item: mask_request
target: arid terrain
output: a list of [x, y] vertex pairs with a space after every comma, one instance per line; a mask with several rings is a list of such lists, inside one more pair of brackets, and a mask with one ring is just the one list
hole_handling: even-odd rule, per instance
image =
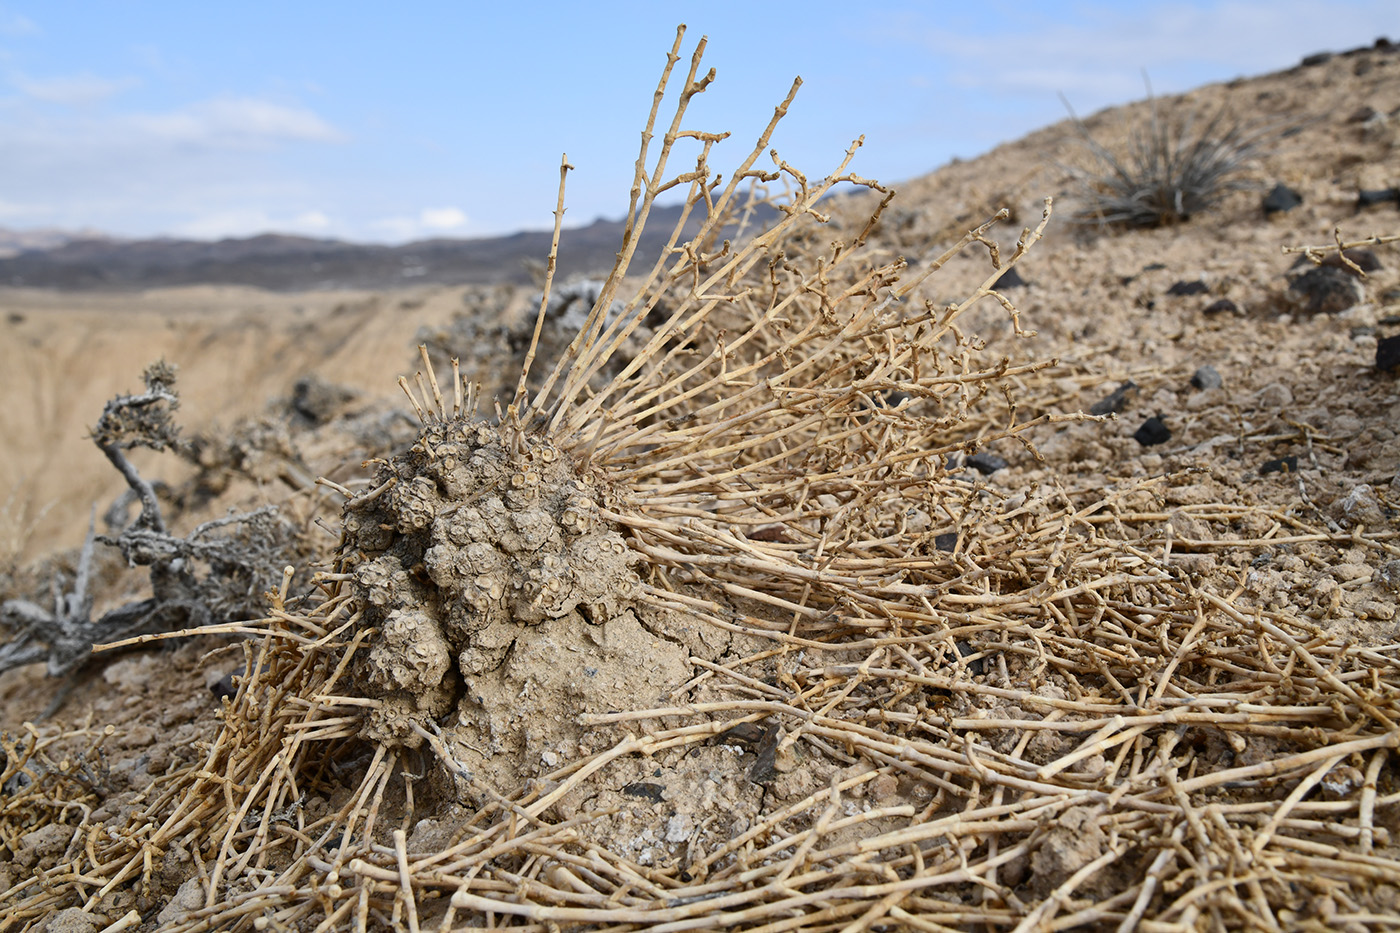
[[[0, 722], [11, 780], [0, 791], [0, 930], [351, 928], [352, 915], [384, 928], [516, 922], [535, 928], [649, 929], [645, 897], [682, 912], [709, 872], [767, 892], [772, 911], [736, 901], [726, 926], [800, 929], [1212, 929], [1400, 929], [1400, 771], [1394, 727], [1400, 705], [1400, 365], [1386, 340], [1400, 337], [1400, 241], [1400, 134], [1400, 51], [1388, 43], [1155, 102], [1164, 114], [1204, 121], [1221, 109], [1260, 138], [1220, 203], [1175, 224], [1123, 229], [1074, 218], [1088, 204], [1074, 172], [1094, 165], [1070, 120], [902, 184], [867, 239], [862, 264], [907, 263], [901, 281], [913, 281], [962, 236], [1006, 207], [1010, 218], [987, 233], [1005, 259], [1054, 197], [1044, 236], [998, 287], [1020, 316], [987, 297], [958, 318], [959, 344], [1011, 373], [987, 393], [1023, 433], [982, 414], [958, 426], [947, 482], [997, 505], [992, 521], [1013, 531], [979, 546], [970, 527], [928, 518], [929, 548], [1051, 585], [1036, 563], [1059, 535], [1066, 571], [1130, 553], [1150, 565], [1103, 602], [1099, 666], [1032, 668], [1035, 651], [966, 598], [947, 665], [986, 688], [984, 707], [902, 706], [908, 691], [880, 694], [886, 719], [862, 706], [862, 735], [919, 717], [1042, 725], [984, 733], [1012, 781], [980, 777], [970, 743], [955, 776], [909, 754], [845, 745], [814, 718], [759, 764], [782, 716], [836, 716], [863, 694], [840, 678], [910, 665], [926, 688], [943, 670], [907, 643], [861, 654], [876, 628], [822, 661], [791, 654], [826, 629], [798, 630], [795, 589], [760, 590], [674, 561], [655, 591], [679, 587], [656, 616], [617, 614], [604, 626], [569, 629], [551, 616], [538, 639], [484, 649], [476, 733], [530, 731], [484, 752], [463, 739], [451, 754], [522, 813], [555, 821], [486, 887], [434, 899], [388, 894], [422, 854], [464, 846], [492, 795], [441, 772], [420, 787], [394, 775], [380, 833], [354, 861], [305, 854], [318, 894], [297, 880], [298, 914], [245, 911], [234, 898], [278, 879], [280, 854], [242, 857], [175, 841], [145, 855], [143, 882], [92, 875], [102, 826], [132, 826], [156, 778], [175, 774], [208, 753], [239, 674], [245, 703], [262, 629], [130, 647], [55, 678], [38, 662], [0, 674]], [[178, 368], [176, 421], [193, 452], [133, 452], [177, 534], [236, 511], [275, 505], [300, 529], [287, 560], [331, 560], [341, 499], [315, 477], [361, 492], [416, 440], [417, 421], [396, 379], [422, 368], [416, 345], [427, 343], [444, 384], [451, 355], [482, 388], [482, 413], [511, 400], [540, 291], [527, 285], [480, 283], [374, 291], [277, 291], [208, 283], [139, 291], [0, 288], [0, 597], [48, 605], [73, 586], [91, 514], [97, 527], [128, 485], [89, 436], [109, 398], [140, 390], [142, 369], [161, 358]], [[1121, 717], [1191, 691], [1170, 678], [1198, 661], [1210, 684], [1235, 678], [1254, 732], [1170, 718], [1120, 740]], [[905, 897], [936, 856], [912, 826], [962, 809], [971, 828], [947, 830], [989, 874], [949, 879], [970, 911]], [[382, 764], [335, 732], [335, 756], [295, 800], [313, 827]], [[802, 860], [819, 851], [863, 866], [862, 832], [904, 857], [849, 883], [869, 886], [860, 910], [821, 897]], [[899, 300], [936, 309], [963, 300], [992, 272], [986, 249], [974, 243]], [[92, 568], [93, 617], [148, 595], [148, 575], [99, 543]], [[699, 711], [741, 696], [772, 704], [725, 741], [667, 747]], [[605, 754], [624, 727], [659, 744], [610, 766], [606, 786], [555, 799], [571, 761]], [[25, 735], [37, 742], [27, 782], [84, 761], [67, 806], [39, 807], [15, 782]], [[1259, 670], [1245, 669], [1228, 634], [1211, 644], [1204, 608], [1261, 628]], [[1110, 149], [1148, 119], [1148, 101], [1086, 117], [1085, 129]], [[1184, 628], [1150, 636], [1112, 613], [1167, 592], [1180, 602], [1140, 608], [1184, 613]], [[1026, 599], [1068, 627], [1099, 585], [1087, 576], [1053, 598], [1028, 586]], [[554, 285], [559, 322], [588, 303], [598, 287], [564, 275]], [[754, 562], [790, 541], [777, 522], [735, 539]], [[775, 648], [714, 608], [719, 603], [792, 632]], [[308, 567], [298, 565], [282, 614], [312, 616]], [[871, 194], [836, 201], [833, 229], [850, 238]], [[1151, 765], [1179, 740], [1198, 757], [1162, 776]], [[1100, 795], [1053, 810], [1052, 780]], [[881, 539], [844, 538], [859, 560], [887, 560]], [[1261, 202], [1281, 184], [1302, 199], [1288, 210], [1266, 211]], [[1110, 828], [1103, 811], [1142, 798], [1140, 814]], [[216, 896], [209, 879], [216, 863], [244, 887]], [[588, 845], [639, 876], [624, 883], [602, 869]], [[703, 915], [657, 914], [671, 929], [706, 928]], [[541, 367], [572, 338], [546, 326]], [[627, 721], [627, 711], [666, 707], [669, 719]], [[676, 581], [725, 589], [727, 597], [693, 596]], [[1233, 768], [1237, 783], [1207, 789], [1206, 775]], [[1321, 273], [1290, 247], [1320, 247]], [[1336, 230], [1344, 241], [1375, 240], [1337, 259]], [[62, 878], [46, 901], [35, 872]], [[1015, 817], [1015, 793], [1044, 809]], [[369, 893], [349, 897], [353, 863]], [[661, 532], [643, 554], [679, 546]], [[763, 875], [779, 854], [798, 867]], [[450, 800], [427, 817], [413, 802]], [[590, 686], [564, 682], [586, 664]], [[277, 575], [255, 584], [276, 597]]]

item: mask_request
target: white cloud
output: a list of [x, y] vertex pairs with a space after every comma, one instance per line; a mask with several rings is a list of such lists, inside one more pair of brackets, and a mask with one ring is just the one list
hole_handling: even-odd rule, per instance
[[325, 213], [317, 210], [310, 210], [297, 215], [292, 221], [292, 228], [308, 232], [315, 231], [325, 231], [331, 227], [331, 221]]
[[344, 141], [346, 136], [309, 109], [246, 97], [213, 99], [194, 103], [180, 110], [159, 114], [131, 115], [126, 121], [133, 129], [154, 139], [184, 145], [217, 148], [262, 148], [278, 142], [310, 142], [335, 143]]
[[88, 73], [48, 78], [33, 78], [23, 75], [16, 75], [11, 82], [26, 96], [38, 101], [68, 105], [86, 105], [100, 102], [140, 83], [136, 78], [105, 79]]
[[292, 216], [278, 216], [257, 208], [243, 208], [205, 213], [176, 227], [174, 231], [177, 235], [198, 239], [216, 239], [230, 237], [245, 237], [272, 232], [290, 234], [325, 235], [332, 225], [328, 215], [318, 210], [308, 210]]
[[35, 22], [22, 15], [0, 10], [0, 35], [15, 37], [38, 34], [42, 31]]
[[388, 242], [404, 242], [441, 235], [448, 231], [459, 231], [469, 223], [469, 216], [458, 207], [424, 208], [415, 216], [403, 215], [381, 218], [365, 226]]
[[467, 223], [468, 217], [461, 209], [454, 207], [446, 207], [442, 208], [426, 208], [421, 211], [419, 219], [422, 226], [430, 230], [449, 230], [464, 227]]

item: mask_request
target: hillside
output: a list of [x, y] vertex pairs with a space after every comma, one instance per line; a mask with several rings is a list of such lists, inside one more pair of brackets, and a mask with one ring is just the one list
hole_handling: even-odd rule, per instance
[[[423, 240], [395, 247], [275, 234], [210, 242], [173, 239], [132, 240], [67, 236], [0, 237], [0, 282], [11, 287], [85, 291], [135, 291], [196, 285], [232, 285], [276, 291], [391, 290], [423, 285], [502, 284], [529, 285], [532, 271], [549, 251], [551, 231], [541, 230], [488, 238]], [[623, 221], [599, 219], [567, 231], [568, 250], [560, 258], [559, 272], [563, 275], [605, 274], [612, 264], [624, 231]], [[670, 230], [681, 209], [677, 206], [657, 208], [654, 231], [643, 236], [638, 248], [643, 256], [654, 259], [664, 242], [660, 229]]]

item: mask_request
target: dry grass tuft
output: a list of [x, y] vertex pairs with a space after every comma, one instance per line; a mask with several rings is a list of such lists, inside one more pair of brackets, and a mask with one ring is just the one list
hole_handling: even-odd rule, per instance
[[1245, 170], [1272, 132], [1250, 127], [1222, 109], [1208, 116], [1193, 112], [1168, 117], [1160, 113], [1157, 100], [1152, 98], [1149, 122], [1128, 132], [1123, 146], [1101, 144], [1064, 101], [1091, 164], [1071, 170], [1087, 204], [1075, 218], [1108, 226], [1157, 227], [1188, 221], [1193, 215], [1212, 209], [1227, 193], [1246, 187]]

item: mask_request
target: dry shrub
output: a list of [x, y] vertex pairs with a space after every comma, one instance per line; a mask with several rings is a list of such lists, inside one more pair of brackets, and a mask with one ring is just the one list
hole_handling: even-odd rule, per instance
[[[423, 424], [417, 444], [347, 496], [342, 554], [310, 611], [289, 608], [285, 581], [247, 654], [238, 690], [200, 761], [160, 778], [147, 795], [101, 825], [83, 819], [60, 867], [3, 895], [9, 925], [104, 901], [126, 885], [149, 912], [163, 901], [153, 862], [162, 851], [197, 853], [200, 906], [168, 920], [162, 929], [709, 929], [1239, 929], [1330, 922], [1387, 925], [1375, 898], [1400, 879], [1383, 814], [1400, 800], [1387, 763], [1396, 744], [1400, 678], [1389, 655], [1335, 642], [1313, 624], [1192, 577], [1179, 558], [1255, 544], [1220, 531], [1247, 518], [1270, 531], [1270, 542], [1333, 540], [1390, 550], [1386, 534], [1333, 536], [1285, 515], [1219, 503], [1189, 506], [1189, 524], [1161, 513], [1152, 480], [1090, 492], [1038, 487], [1008, 499], [949, 471], [947, 454], [1036, 427], [1017, 413], [1050, 394], [1045, 364], [993, 359], [957, 323], [965, 309], [988, 298], [1017, 313], [991, 285], [1040, 235], [1029, 229], [1005, 262], [982, 226], [911, 281], [899, 262], [867, 266], [860, 247], [875, 218], [822, 217], [817, 201], [841, 182], [887, 191], [841, 167], [818, 183], [782, 162], [757, 170], [773, 126], [722, 185], [708, 168], [715, 135], [681, 131], [686, 105], [713, 77], [699, 75], [700, 43], [657, 152], [653, 108], [633, 192], [629, 237], [589, 319], [533, 395], [521, 387], [493, 420], [477, 416], [473, 386], [456, 377], [445, 393], [431, 373], [406, 387]], [[358, 572], [489, 498], [527, 497], [532, 457], [572, 472], [577, 504], [630, 552], [636, 577], [611, 595], [654, 627], [694, 625], [729, 638], [727, 654], [693, 660], [695, 675], [654, 708], [581, 710], [571, 725], [595, 750], [557, 761], [527, 782], [495, 784], [465, 758], [474, 739], [448, 714], [471, 703], [461, 658], [444, 649], [429, 663], [387, 637], [398, 600], [421, 598], [422, 646], [481, 648], [472, 622], [427, 612], [445, 585], [431, 566], [375, 583]], [[715, 740], [753, 747], [750, 782], [705, 825], [680, 829], [667, 858], [645, 865], [608, 830], [623, 808], [608, 789], [716, 750]], [[637, 278], [624, 281], [635, 236], [658, 193], [679, 185], [706, 226]], [[744, 244], [702, 245], [748, 184], [792, 184], [780, 221]], [[984, 244], [993, 259], [984, 284], [956, 305], [915, 302], [922, 280], [969, 243]], [[536, 608], [546, 580], [506, 563], [507, 585], [470, 596], [495, 610], [517, 598]], [[591, 383], [648, 315], [652, 337], [600, 387]], [[430, 479], [476, 456], [499, 467], [491, 481]], [[672, 176], [665, 167], [678, 137], [699, 141], [697, 166]], [[577, 608], [555, 619], [506, 621], [521, 645]], [[450, 824], [439, 838], [420, 834], [425, 816]], [[655, 106], [680, 56], [678, 33]], [[366, 675], [401, 666], [397, 682]]]

